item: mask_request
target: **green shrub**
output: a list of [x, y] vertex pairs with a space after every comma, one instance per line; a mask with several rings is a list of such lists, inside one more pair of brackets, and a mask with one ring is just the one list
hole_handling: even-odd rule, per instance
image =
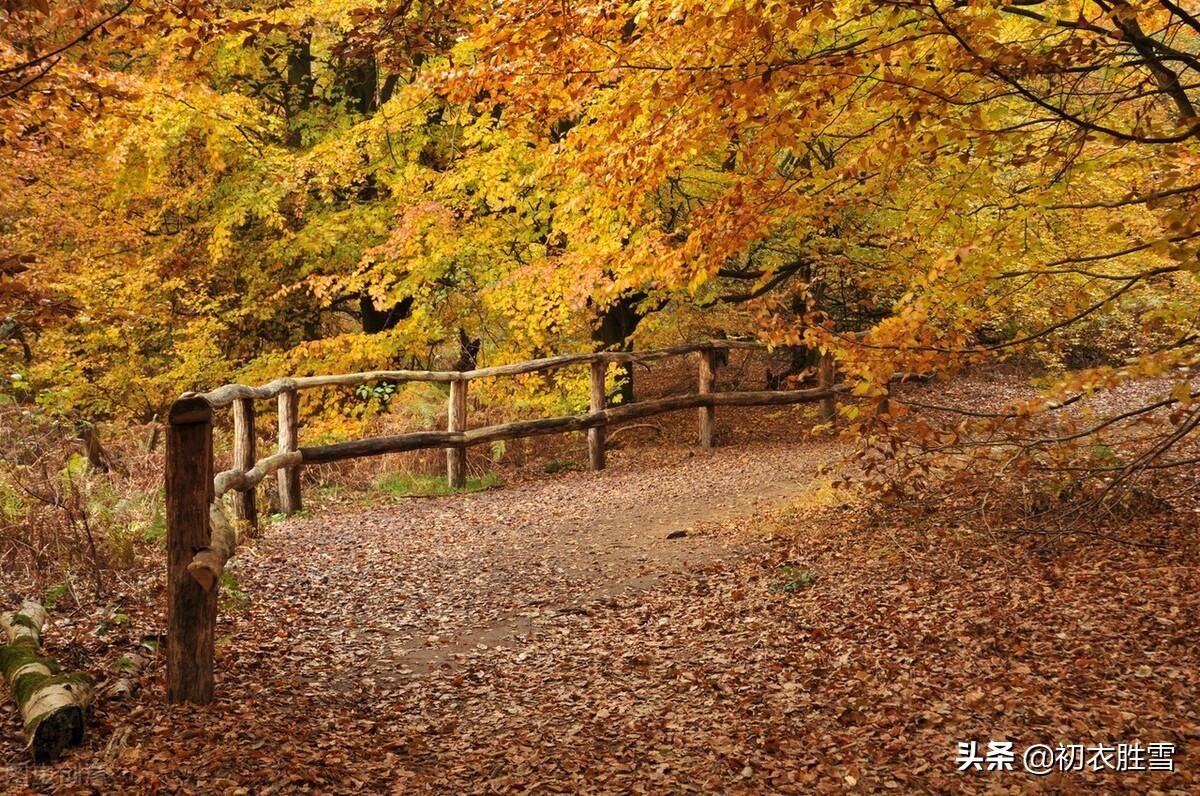
[[424, 475], [408, 473], [396, 473], [385, 476], [376, 481], [375, 486], [377, 490], [386, 494], [398, 497], [417, 495], [447, 495], [457, 493], [479, 491], [497, 486], [501, 483], [499, 477], [494, 473], [488, 472], [479, 477], [469, 477], [464, 488], [450, 489], [444, 475]]
[[236, 574], [229, 569], [224, 569], [220, 577], [219, 606], [221, 611], [239, 613], [248, 610], [252, 601], [250, 595], [241, 588], [240, 581]]
[[769, 585], [769, 591], [776, 593], [793, 593], [812, 586], [817, 582], [817, 575], [812, 571], [789, 565], [785, 565], [780, 568], [778, 573], [780, 577]]

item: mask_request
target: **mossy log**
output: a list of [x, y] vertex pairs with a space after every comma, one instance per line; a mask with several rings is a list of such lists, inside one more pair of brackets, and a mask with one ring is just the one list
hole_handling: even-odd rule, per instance
[[104, 687], [100, 693], [101, 698], [108, 700], [123, 700], [132, 697], [138, 688], [138, 679], [145, 661], [144, 657], [136, 652], [123, 654], [111, 665], [110, 670], [113, 677]]
[[37, 763], [54, 761], [67, 746], [81, 743], [84, 733], [86, 708], [91, 696], [91, 683], [85, 674], [65, 674], [54, 659], [42, 654], [41, 637], [47, 614], [40, 604], [27, 600], [20, 610], [0, 615], [0, 626], [8, 642], [0, 648], [0, 671], [21, 711], [25, 737]]

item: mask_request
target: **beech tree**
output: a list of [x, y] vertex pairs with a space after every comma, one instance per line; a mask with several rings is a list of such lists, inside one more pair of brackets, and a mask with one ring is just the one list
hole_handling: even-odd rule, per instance
[[[860, 324], [837, 323], [818, 300], [807, 303], [800, 324], [770, 312], [759, 330], [768, 340], [834, 350], [841, 369], [875, 405], [848, 407], [851, 433], [885, 430], [865, 456], [889, 460], [907, 451], [886, 485], [927, 485], [924, 476], [952, 459], [923, 457], [928, 452], [997, 456], [1021, 473], [1049, 473], [1053, 491], [1075, 490], [1093, 474], [1101, 477], [1091, 494], [1099, 499], [1139, 468], [1188, 464], [1164, 455], [1198, 420], [1187, 381], [1165, 386], [1163, 399], [1080, 426], [1082, 415], [1055, 411], [1130, 379], [1167, 375], [1196, 360], [1194, 163], [1198, 122], [1194, 111], [1197, 17], [1173, 2], [948, 2], [909, 3], [773, 2], [738, 4], [501, 4], [477, 37], [478, 57], [449, 74], [448, 85], [463, 99], [486, 90], [533, 126], [563, 115], [578, 121], [551, 154], [551, 172], [574, 178], [588, 207], [568, 262], [603, 261], [617, 254], [602, 232], [615, 216], [638, 231], [635, 243], [621, 252], [622, 273], [596, 279], [616, 290], [648, 278], [664, 279], [698, 293], [723, 276], [752, 274], [762, 290], [796, 267], [779, 259], [745, 270], [745, 253], [787, 231], [805, 241], [811, 262], [829, 258], [810, 241], [829, 240], [850, 272]], [[1017, 354], [1036, 356], [1051, 365], [1090, 363], [1053, 380], [1036, 401], [936, 428], [926, 419], [907, 424], [903, 401], [883, 401], [894, 373], [949, 374], [974, 363]], [[690, 178], [704, 183], [705, 194], [680, 225], [655, 225], [650, 197]], [[1157, 434], [1136, 444], [1112, 431], [1152, 414]], [[829, 277], [813, 268], [795, 270], [811, 296], [829, 293]]]

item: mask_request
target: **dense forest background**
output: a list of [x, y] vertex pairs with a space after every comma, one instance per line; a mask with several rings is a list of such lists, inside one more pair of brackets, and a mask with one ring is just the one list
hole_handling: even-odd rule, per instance
[[[1197, 792], [1200, 683], [1200, 383], [1200, 5], [1182, 0], [164, 0], [0, 0], [0, 675], [0, 791], [11, 792], [230, 793], [773, 792]], [[722, 345], [611, 368], [551, 368], [513, 378], [410, 382], [374, 379], [302, 392], [296, 449], [295, 390], [215, 414], [190, 392], [299, 376], [393, 369], [468, 370], [563, 354], [642, 351], [724, 338]], [[982, 767], [1003, 741], [1059, 749], [1055, 771]], [[539, 436], [457, 434], [537, 419]], [[1064, 745], [1101, 751], [1067, 771]], [[242, 488], [233, 522], [222, 493]], [[414, 436], [447, 450], [401, 448]]]
[[[841, 423], [884, 494], [913, 494], [1001, 468], [1030, 482], [1053, 504], [1083, 499], [1072, 522], [1111, 502], [1133, 481], [1193, 461], [1186, 449], [1200, 416], [1186, 371], [1197, 358], [1196, 305], [1200, 20], [1177, 2], [814, 2], [565, 4], [442, 2], [61, 3], [6, 0], [0, 37], [0, 306], [6, 423], [22, 438], [82, 440], [92, 466], [104, 467], [101, 437], [151, 425], [180, 391], [294, 375], [404, 366], [448, 367], [723, 336], [763, 340], [788, 353], [769, 377], [773, 387], [803, 382], [826, 350], [856, 398], [842, 407]], [[884, 399], [896, 375], [941, 378], [1003, 359], [1028, 366], [1042, 392], [1001, 409], [914, 416], [911, 405]], [[305, 421], [315, 438], [348, 439], [392, 409], [421, 399], [384, 388], [306, 398]], [[584, 378], [526, 383], [516, 394], [475, 396], [508, 406], [578, 408], [587, 402]], [[1088, 396], [1143, 379], [1163, 379], [1156, 393], [1116, 411], [1086, 409]], [[612, 389], [633, 400], [632, 369]], [[13, 518], [30, 497], [13, 487]], [[8, 463], [29, 470], [29, 450]]]

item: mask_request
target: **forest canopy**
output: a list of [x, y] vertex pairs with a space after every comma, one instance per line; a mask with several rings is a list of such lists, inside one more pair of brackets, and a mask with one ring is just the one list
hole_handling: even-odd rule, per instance
[[0, 0], [0, 594], [0, 780], [8, 792], [437, 793], [991, 793], [1024, 790], [1199, 793], [1200, 609], [1200, 0]]
[[[4, 2], [0, 28], [0, 308], [6, 396], [67, 419], [149, 421], [183, 390], [290, 375], [485, 360], [491, 364], [556, 353], [719, 336], [755, 338], [794, 352], [783, 382], [804, 380], [826, 350], [859, 400], [843, 406], [843, 427], [864, 441], [866, 458], [901, 459], [909, 482], [929, 473], [928, 452], [1001, 459], [1071, 485], [1098, 476], [1101, 491], [1146, 465], [1161, 469], [1192, 458], [1169, 453], [1200, 421], [1183, 368], [1196, 363], [1200, 16], [1168, 0], [916, 0], [909, 2], [370, 2]], [[884, 397], [896, 374], [936, 377], [1008, 357], [1038, 363], [1042, 396], [994, 414], [953, 416], [938, 428]], [[1091, 394], [1150, 377], [1168, 379], [1155, 400], [1103, 416], [1055, 413]], [[345, 416], [345, 404], [313, 409]]]

